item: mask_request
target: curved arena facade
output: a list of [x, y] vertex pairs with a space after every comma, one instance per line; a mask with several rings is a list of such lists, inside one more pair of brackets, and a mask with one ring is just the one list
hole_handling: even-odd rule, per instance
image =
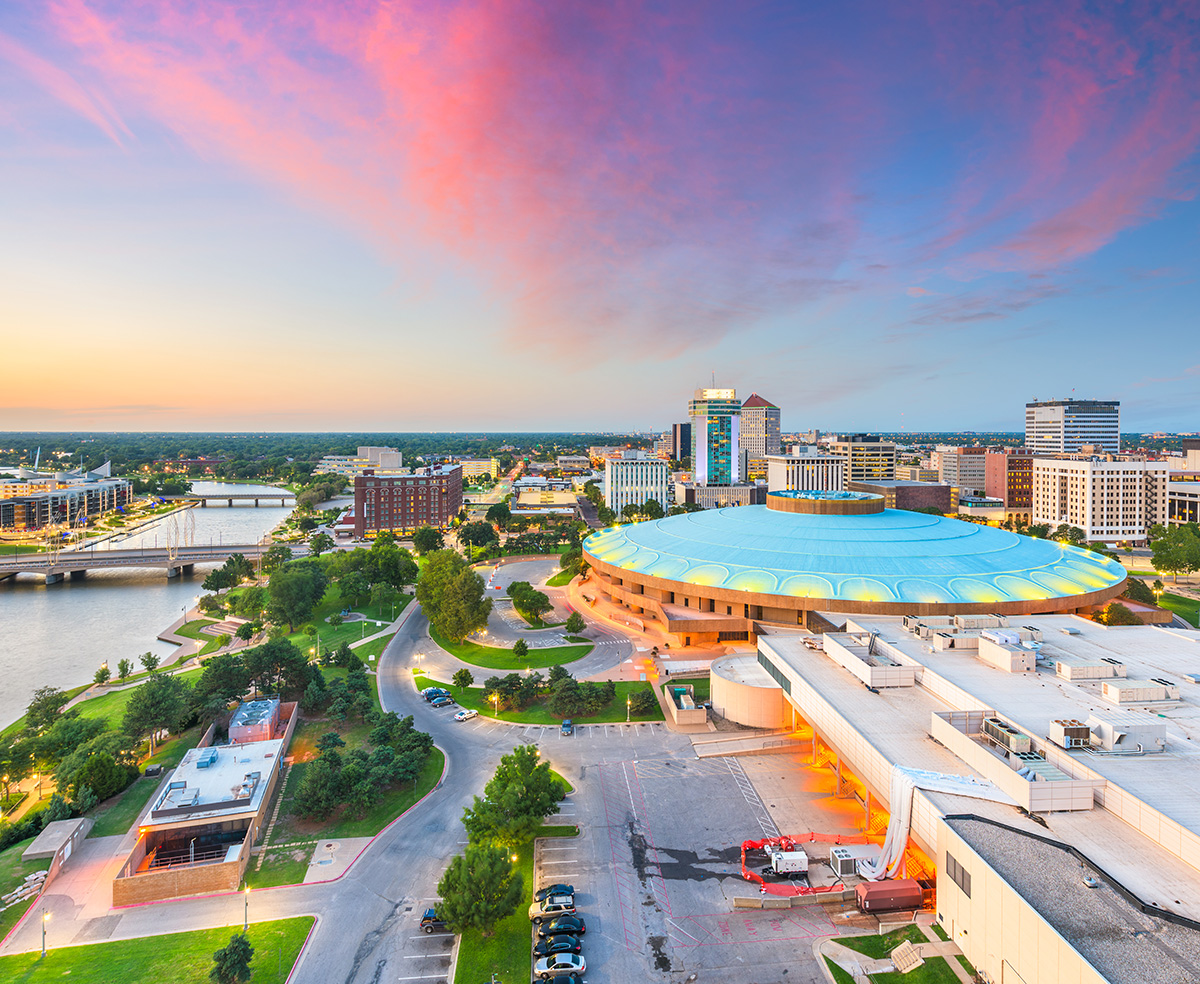
[[583, 549], [597, 589], [613, 602], [661, 625], [684, 645], [743, 639], [757, 632], [757, 624], [818, 627], [810, 613], [917, 615], [990, 614], [1015, 615], [1090, 611], [1123, 592], [1126, 575], [1121, 564], [1090, 551], [939, 516], [884, 508], [882, 497], [863, 493], [800, 492], [770, 493], [766, 505], [710, 510], [598, 531], [584, 540]]

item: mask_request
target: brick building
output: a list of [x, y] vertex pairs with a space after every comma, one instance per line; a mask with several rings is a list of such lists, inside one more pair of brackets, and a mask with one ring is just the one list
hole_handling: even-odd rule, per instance
[[947, 514], [957, 508], [957, 496], [952, 494], [951, 486], [943, 484], [898, 480], [876, 480], [874, 481], [853, 481], [848, 485], [851, 491], [875, 494], [883, 497], [885, 508], [914, 510], [928, 508], [935, 508]]
[[462, 468], [457, 464], [440, 464], [421, 469], [410, 475], [380, 475], [369, 469], [354, 479], [354, 533], [356, 537], [371, 536], [383, 530], [406, 533], [423, 526], [445, 529], [462, 508]]
[[1010, 519], [1021, 519], [1028, 523], [1032, 516], [1032, 486], [1033, 456], [1024, 448], [999, 451], [988, 451], [985, 457], [985, 483], [984, 490], [987, 497], [1003, 500], [1005, 507], [1006, 517]]

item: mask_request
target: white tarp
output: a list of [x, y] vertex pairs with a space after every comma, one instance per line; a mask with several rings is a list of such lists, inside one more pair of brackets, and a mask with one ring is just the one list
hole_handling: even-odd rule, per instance
[[893, 764], [890, 783], [890, 822], [880, 856], [873, 860], [860, 860], [856, 866], [860, 877], [870, 881], [877, 881], [887, 877], [894, 877], [899, 869], [909, 837], [913, 794], [917, 788], [998, 802], [1015, 806], [1016, 802], [989, 781], [967, 776], [958, 776], [913, 769]]

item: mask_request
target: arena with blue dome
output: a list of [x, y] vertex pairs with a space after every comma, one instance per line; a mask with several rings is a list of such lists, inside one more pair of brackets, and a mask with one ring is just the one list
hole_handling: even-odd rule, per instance
[[708, 510], [598, 531], [584, 541], [583, 550], [597, 586], [611, 601], [660, 623], [683, 644], [745, 638], [756, 631], [755, 622], [779, 625], [810, 625], [813, 612], [856, 614], [1033, 614], [1092, 611], [1123, 591], [1126, 575], [1122, 565], [1093, 551], [936, 515], [884, 508], [881, 497], [862, 493], [787, 492], [770, 494], [766, 505]]

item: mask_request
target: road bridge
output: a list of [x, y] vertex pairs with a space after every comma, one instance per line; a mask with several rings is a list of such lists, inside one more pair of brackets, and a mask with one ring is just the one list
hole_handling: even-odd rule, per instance
[[295, 503], [297, 494], [284, 490], [271, 493], [250, 493], [190, 494], [178, 496], [160, 496], [165, 502], [198, 503], [201, 508], [222, 503], [231, 508], [237, 503], [245, 503], [252, 502], [256, 508], [264, 502], [269, 506], [278, 501], [280, 507], [285, 506], [288, 502]]
[[0, 556], [0, 580], [21, 573], [43, 573], [48, 584], [60, 582], [68, 575], [74, 579], [84, 577], [88, 570], [120, 568], [163, 568], [170, 579], [192, 571], [196, 563], [222, 563], [234, 554], [241, 554], [249, 560], [258, 560], [269, 547], [269, 543], [188, 546], [142, 547], [119, 549], [89, 548]]

